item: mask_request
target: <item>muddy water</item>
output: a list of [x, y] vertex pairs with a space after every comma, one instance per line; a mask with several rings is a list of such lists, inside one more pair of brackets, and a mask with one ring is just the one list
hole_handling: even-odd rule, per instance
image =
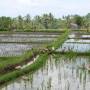
[[27, 76], [23, 76], [17, 80], [10, 83], [2, 87], [0, 90], [90, 90], [90, 74], [88, 70], [81, 68], [80, 68], [83, 64], [88, 65], [86, 64], [90, 64], [90, 57], [85, 57], [83, 56], [79, 57], [75, 57], [71, 58], [66, 56], [62, 56], [55, 55], [51, 56], [50, 56], [45, 65], [40, 69], [35, 72], [36, 73], [25, 75]]

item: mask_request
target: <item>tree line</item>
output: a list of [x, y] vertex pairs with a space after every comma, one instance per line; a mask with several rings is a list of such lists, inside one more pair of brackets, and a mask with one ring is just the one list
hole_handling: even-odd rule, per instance
[[20, 15], [17, 17], [13, 18], [4, 16], [0, 17], [0, 31], [10, 31], [17, 30], [15, 31], [19, 30], [23, 30], [21, 31], [26, 30], [31, 30], [46, 29], [58, 29], [71, 28], [71, 24], [77, 25], [79, 29], [87, 29], [87, 31], [90, 27], [90, 14], [89, 12], [86, 16], [74, 15], [70, 15], [64, 16], [61, 18], [55, 18], [52, 13], [48, 13], [50, 14], [44, 14], [41, 16], [38, 15], [33, 18], [31, 18], [31, 17], [28, 13], [27, 15], [23, 17]]

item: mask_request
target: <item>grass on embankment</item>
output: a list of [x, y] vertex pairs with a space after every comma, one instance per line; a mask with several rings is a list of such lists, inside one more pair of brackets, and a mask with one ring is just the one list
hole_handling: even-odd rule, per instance
[[64, 54], [63, 55], [76, 56], [90, 56], [90, 51], [86, 52], [79, 52], [70, 51], [66, 52], [52, 52], [56, 54], [62, 54], [60, 55]]
[[4, 30], [0, 31], [0, 34], [6, 34], [4, 33], [9, 34], [15, 33], [13, 34], [18, 33], [20, 33], [18, 32], [23, 33], [36, 32], [48, 32], [46, 33], [51, 32], [56, 33], [60, 32], [63, 33], [65, 31], [62, 29], [43, 29], [31, 30], [23, 29], [25, 30], [20, 29], [22, 30], [18, 29], [20, 30], [12, 31], [14, 30], [10, 31], [11, 30], [7, 31], [2, 31]]
[[31, 72], [31, 73], [35, 71], [45, 64], [45, 63], [48, 58], [48, 54], [40, 54], [39, 58], [32, 64], [26, 68], [21, 70], [17, 70], [6, 74], [2, 76], [0, 76], [0, 85], [12, 80], [14, 80], [16, 78], [29, 72]]
[[61, 46], [68, 37], [69, 31], [70, 30], [65, 30], [63, 34], [59, 36], [56, 40], [47, 46], [49, 49], [52, 49], [53, 46], [55, 50]]
[[83, 32], [87, 33], [90, 32], [90, 29], [86, 30], [88, 29], [75, 29], [77, 30], [73, 30], [71, 31]]
[[0, 69], [2, 69], [8, 66], [20, 63], [31, 57], [34, 53], [34, 49], [33, 51], [31, 50], [32, 51], [28, 51], [23, 54], [23, 55], [19, 56], [15, 56], [13, 57], [14, 56], [10, 57], [0, 57]]
[[63, 32], [65, 30], [59, 29], [38, 29], [34, 30], [26, 29], [22, 30], [21, 28], [21, 30], [19, 29], [14, 32]]

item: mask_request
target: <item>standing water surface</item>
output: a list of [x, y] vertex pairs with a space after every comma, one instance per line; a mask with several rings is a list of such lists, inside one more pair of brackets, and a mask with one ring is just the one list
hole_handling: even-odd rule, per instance
[[43, 67], [32, 74], [29, 74], [21, 77], [17, 80], [10, 83], [1, 88], [0, 90], [90, 90], [90, 74], [88, 70], [81, 68], [83, 64], [88, 65], [86, 64], [90, 64], [90, 57], [82, 56], [73, 57], [61, 55], [52, 55], [51, 57], [50, 55], [46, 63]]

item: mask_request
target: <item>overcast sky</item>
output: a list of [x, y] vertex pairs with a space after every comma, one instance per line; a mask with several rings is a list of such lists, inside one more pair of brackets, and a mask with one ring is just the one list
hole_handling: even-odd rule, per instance
[[0, 16], [10, 16], [15, 17], [19, 15], [23, 15], [23, 16], [27, 14], [27, 13], [31, 15], [31, 16], [40, 15], [44, 13], [49, 13], [49, 12], [53, 13], [56, 17], [60, 17], [64, 15], [73, 14], [86, 15], [84, 14], [90, 13], [90, 0], [0, 0]]

